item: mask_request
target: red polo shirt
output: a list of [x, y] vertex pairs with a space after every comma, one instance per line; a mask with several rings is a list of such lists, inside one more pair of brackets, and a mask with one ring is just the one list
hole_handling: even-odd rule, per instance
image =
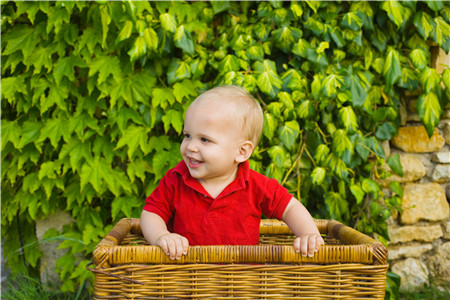
[[176, 167], [168, 171], [161, 180], [159, 185], [146, 200], [144, 210], [158, 214], [168, 225], [169, 231], [174, 232], [186, 237], [191, 245], [254, 245], [259, 243], [259, 229], [262, 212], [269, 218], [281, 219], [287, 205], [292, 197], [285, 188], [278, 183], [276, 179], [271, 179], [250, 169], [248, 161], [242, 163], [239, 167], [236, 179], [226, 187], [216, 199], [212, 198], [199, 182], [191, 176], [185, 162], [181, 161]]

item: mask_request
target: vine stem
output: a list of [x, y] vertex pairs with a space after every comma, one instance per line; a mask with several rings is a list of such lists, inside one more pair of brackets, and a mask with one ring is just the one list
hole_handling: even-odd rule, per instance
[[[282, 185], [284, 185], [286, 182], [289, 176], [292, 172], [296, 166], [298, 166], [299, 161], [305, 149], [306, 145], [305, 141], [308, 133], [306, 131], [300, 143], [300, 150], [298, 155], [296, 159], [291, 167], [286, 174], [281, 184]], [[298, 176], [297, 189], [297, 198], [300, 202], [300, 185], [301, 183], [300, 176]]]

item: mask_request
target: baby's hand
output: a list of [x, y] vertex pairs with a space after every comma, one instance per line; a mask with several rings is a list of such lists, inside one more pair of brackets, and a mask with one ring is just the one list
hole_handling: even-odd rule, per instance
[[189, 243], [185, 237], [178, 234], [172, 233], [166, 233], [161, 236], [156, 240], [155, 245], [160, 246], [164, 253], [170, 257], [170, 259], [180, 259], [183, 254], [187, 254]]
[[314, 253], [317, 252], [321, 245], [324, 245], [324, 241], [322, 237], [320, 235], [316, 234], [306, 234], [298, 237], [294, 240], [293, 245], [296, 252], [301, 252], [303, 257], [310, 256], [308, 257], [313, 257]]

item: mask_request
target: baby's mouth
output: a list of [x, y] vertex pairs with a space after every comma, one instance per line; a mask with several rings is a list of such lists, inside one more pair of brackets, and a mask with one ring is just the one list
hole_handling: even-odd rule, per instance
[[188, 158], [189, 165], [193, 167], [198, 166], [203, 162], [192, 158]]

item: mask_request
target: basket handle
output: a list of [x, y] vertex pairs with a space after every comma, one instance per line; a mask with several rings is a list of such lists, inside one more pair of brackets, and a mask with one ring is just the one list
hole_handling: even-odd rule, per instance
[[123, 280], [132, 282], [137, 284], [144, 285], [145, 285], [145, 283], [140, 281], [134, 280], [123, 276], [117, 275], [104, 271], [88, 267], [93, 264], [94, 264], [94, 260], [93, 262], [92, 259], [90, 263], [86, 265], [86, 269], [91, 272], [105, 275], [117, 278]]

